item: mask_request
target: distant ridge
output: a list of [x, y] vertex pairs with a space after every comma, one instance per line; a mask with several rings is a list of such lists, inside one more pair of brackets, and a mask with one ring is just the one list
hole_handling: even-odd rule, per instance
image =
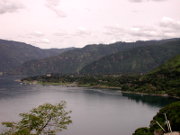
[[134, 42], [130, 43], [122, 42], [118, 42], [111, 44], [106, 45], [104, 44], [92, 45], [88, 45], [82, 48], [80, 48], [68, 51], [61, 54], [57, 56], [47, 58], [40, 60], [35, 60], [24, 63], [18, 72], [23, 73], [21, 74], [35, 75], [39, 75], [49, 73], [58, 73], [67, 74], [74, 73], [78, 73], [87, 65], [104, 57], [119, 52], [127, 51], [128, 50], [139, 47], [149, 45], [155, 44], [159, 41], [145, 41], [147, 42], [141, 41], [143, 42]]
[[14, 70], [14, 69], [19, 67], [22, 64], [27, 61], [35, 59], [42, 59], [47, 57], [54, 56], [58, 55], [63, 52], [67, 50], [66, 49], [40, 49], [40, 48], [32, 46], [32, 45], [21, 42], [5, 40], [0, 39], [0, 72], [8, 72]]
[[[74, 49], [63, 53], [57, 56], [49, 57], [44, 59], [25, 62], [18, 71], [20, 74], [35, 75], [40, 75], [48, 73], [53, 73], [70, 74], [75, 73], [92, 74], [97, 73], [97, 74], [125, 73], [131, 72], [136, 73], [149, 71], [163, 63], [166, 60], [176, 55], [180, 52], [180, 38], [175, 38], [177, 39], [172, 39], [148, 41], [140, 41], [128, 43], [124, 42], [118, 42], [111, 44], [107, 45], [103, 44], [95, 45], [88, 45], [83, 48]], [[128, 59], [130, 61], [127, 61], [127, 57]]]
[[[102, 58], [90, 64], [85, 66], [81, 71], [81, 73], [86, 74], [112, 74], [131, 73], [144, 73], [149, 71], [157, 67], [161, 64], [165, 62], [165, 61], [178, 54], [180, 54], [180, 39], [168, 39], [170, 40], [153, 41], [149, 41], [153, 43], [151, 45], [147, 45], [135, 48], [125, 51], [116, 53]], [[147, 42], [143, 41], [137, 41], [136, 43], [142, 44]]]

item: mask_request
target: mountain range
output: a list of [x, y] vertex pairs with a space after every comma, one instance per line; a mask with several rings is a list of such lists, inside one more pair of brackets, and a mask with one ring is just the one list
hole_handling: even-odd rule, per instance
[[134, 73], [144, 73], [149, 71], [155, 68], [180, 52], [180, 38], [173, 38], [175, 39], [157, 40], [146, 41], [126, 42], [118, 42], [110, 44], [98, 44], [88, 45], [82, 48], [51, 49], [41, 49], [25, 43], [13, 41], [0, 40], [0, 72], [7, 72], [15, 74], [36, 75], [40, 75], [49, 73], [72, 74], [111, 74]]
[[118, 42], [113, 44], [107, 45], [103, 44], [95, 45], [88, 45], [82, 48], [74, 49], [63, 53], [57, 56], [54, 56], [39, 60], [34, 60], [26, 62], [23, 64], [20, 70], [20, 73], [27, 74], [32, 74], [37, 75], [37, 74], [56, 73], [60, 73], [64, 74], [77, 73], [85, 66], [105, 56], [116, 53], [116, 52], [128, 50], [136, 47], [143, 46], [143, 44], [131, 44], [122, 42]]
[[104, 75], [82, 74], [72, 74], [68, 75], [56, 74], [50, 74], [37, 76], [29, 77], [22, 79], [21, 81], [25, 83], [37, 83], [46, 85], [47, 84], [51, 84], [71, 86], [96, 87], [94, 88], [112, 88], [115, 90], [120, 90], [124, 92], [125, 93], [140, 93], [167, 96], [176, 97], [180, 98], [180, 92], [179, 90], [180, 86], [179, 81], [180, 83], [180, 55], [177, 55], [166, 62], [157, 68], [143, 75], [141, 74], [136, 74], [138, 75], [132, 74], [108, 75]]
[[126, 43], [128, 42], [117, 42], [112, 44], [104, 45], [106, 44], [92, 45], [88, 45], [84, 47], [68, 51], [61, 54], [57, 56], [49, 57], [44, 59], [38, 60], [29, 61], [24, 63], [19, 70], [20, 73], [31, 75], [39, 75], [49, 73], [53, 73], [70, 74], [74, 73], [89, 74], [106, 74], [129, 73], [134, 73], [147, 72], [158, 66], [167, 60], [176, 55], [180, 53], [180, 39], [167, 39], [169, 40], [151, 41], [141, 41]]
[[23, 64], [24, 62], [37, 59], [42, 59], [47, 57], [59, 55], [59, 54], [68, 50], [72, 49], [74, 48], [62, 49], [41, 49], [37, 47], [32, 46], [32, 45], [21, 42], [13, 41], [4, 40], [0, 39], [0, 72], [9, 72], [16, 69], [17, 68]]
[[90, 64], [85, 66], [81, 71], [81, 73], [88, 74], [112, 74], [131, 73], [145, 73], [157, 67], [165, 62], [165, 61], [178, 54], [180, 54], [180, 40], [168, 41], [168, 39], [166, 43], [161, 41], [140, 47], [135, 48], [125, 51], [116, 53], [102, 58]]

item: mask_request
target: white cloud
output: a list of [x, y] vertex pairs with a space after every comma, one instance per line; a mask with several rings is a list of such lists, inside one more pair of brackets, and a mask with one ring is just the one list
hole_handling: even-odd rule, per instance
[[165, 0], [128, 0], [131, 2], [139, 3], [143, 2], [147, 2], [152, 1], [156, 2], [167, 1]]
[[106, 26], [104, 27], [105, 29], [103, 33], [106, 35], [113, 35], [120, 36], [124, 33], [125, 29], [118, 26], [118, 25], [116, 26]]
[[128, 0], [131, 2], [142, 2], [144, 0]]
[[180, 22], [171, 18], [167, 17], [163, 17], [161, 21], [155, 25], [147, 26], [143, 25], [127, 28], [129, 27], [120, 28], [122, 27], [116, 26], [107, 26], [103, 28], [105, 29], [103, 33], [104, 34], [106, 38], [107, 37], [106, 39], [112, 39], [112, 40], [116, 39], [116, 41], [130, 41], [143, 40], [147, 40], [160, 39], [173, 38], [180, 37]]
[[39, 37], [43, 37], [44, 35], [44, 33], [38, 30], [37, 30], [32, 33], [31, 34], [32, 36]]
[[60, 0], [46, 0], [46, 7], [53, 11], [55, 13], [56, 13], [57, 16], [62, 17], [66, 17], [66, 15], [63, 11], [59, 9], [59, 6]]
[[[32, 39], [31, 42], [33, 45], [38, 45], [38, 47], [46, 48], [46, 44], [47, 45], [49, 45], [51, 43], [49, 39], [45, 38], [41, 38], [43, 39]], [[43, 47], [44, 45], [45, 47]]]
[[133, 27], [129, 29], [134, 33], [139, 33], [140, 32], [140, 28], [136, 27]]
[[86, 28], [82, 26], [79, 26], [73, 35], [78, 36], [90, 36], [91, 34], [91, 32]]
[[80, 37], [84, 36], [83, 37], [87, 36], [91, 36], [92, 32], [86, 28], [82, 26], [77, 27], [75, 30], [70, 31], [72, 32], [68, 31], [68, 32], [64, 30], [62, 30], [53, 34], [55, 36], [62, 38], [69, 38]]
[[50, 42], [50, 40], [46, 38], [44, 38], [40, 40], [40, 44], [41, 43], [49, 44]]
[[142, 37], [143, 38], [151, 38], [149, 39], [154, 38], [155, 38], [159, 36], [160, 34], [158, 29], [155, 29], [152, 25], [151, 27], [145, 26], [140, 26], [138, 27], [134, 27], [130, 28], [130, 30], [126, 32], [130, 35], [133, 36], [140, 38]]
[[160, 23], [161, 28], [162, 27], [165, 27], [171, 29], [178, 30], [179, 29], [180, 31], [180, 21], [172, 19], [173, 18], [167, 17], [163, 17]]
[[16, 2], [12, 0], [0, 0], [0, 14], [9, 13], [15, 12], [18, 11], [18, 10], [23, 8], [23, 6], [20, 2], [16, 1]]

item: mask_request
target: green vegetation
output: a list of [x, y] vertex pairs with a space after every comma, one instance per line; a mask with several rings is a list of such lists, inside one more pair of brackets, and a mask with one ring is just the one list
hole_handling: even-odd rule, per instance
[[168, 61], [164, 64], [159, 67], [148, 74], [143, 76], [139, 78], [139, 81], [133, 84], [130, 89], [133, 89], [134, 91], [141, 92], [151, 93], [160, 94], [167, 94], [170, 96], [175, 96], [180, 97], [180, 77], [179, 79], [180, 73], [180, 55], [177, 55], [177, 56]]
[[146, 127], [142, 128], [140, 128], [136, 129], [135, 133], [132, 134], [134, 135], [153, 135], [152, 131], [151, 133], [150, 130], [150, 129]]
[[75, 84], [79, 86], [96, 87], [108, 88], [112, 88], [119, 89], [125, 92], [142, 93], [161, 95], [176, 97], [180, 97], [180, 77], [179, 79], [180, 73], [180, 55], [178, 55], [156, 69], [149, 73], [144, 75], [135, 75], [131, 74], [127, 75], [78, 75], [80, 74], [73, 75], [69, 75], [51, 74], [49, 77], [48, 75], [31, 77], [23, 79], [22, 80], [23, 82], [27, 81], [31, 82], [35, 80], [44, 84], [49, 84], [53, 83], [62, 84]]
[[[68, 50], [69, 50], [69, 48], [65, 49], [42, 49], [32, 46], [32, 45], [21, 42], [11, 41], [5, 40], [1, 40], [0, 38], [0, 72], [8, 73], [16, 68], [18, 68], [25, 62], [32, 60], [42, 59], [48, 57], [52, 56], [56, 56]], [[14, 74], [17, 72], [13, 72]]]
[[69, 113], [72, 111], [65, 111], [65, 107], [66, 103], [65, 101], [61, 101], [59, 104], [55, 105], [49, 104], [45, 104], [41, 105], [36, 108], [32, 109], [29, 113], [21, 113], [20, 116], [22, 119], [18, 122], [3, 122], [2, 124], [8, 128], [9, 130], [5, 132], [0, 134], [1, 135], [41, 135], [39, 134], [48, 135], [55, 135], [57, 131], [62, 131], [63, 129], [67, 129], [67, 124], [68, 126], [72, 122], [70, 118]]
[[81, 71], [81, 73], [86, 74], [109, 74], [138, 73], [144, 73], [148, 72], [162, 64], [167, 60], [179, 54], [180, 50], [180, 42], [176, 41], [171, 41], [163, 43], [160, 42], [152, 43], [152, 45], [146, 45], [141, 47], [137, 47], [129, 50], [124, 51], [120, 51], [114, 54], [106, 56], [96, 61], [85, 66]]
[[133, 75], [76, 75], [78, 74], [72, 75], [67, 75], [51, 74], [50, 78], [48, 75], [38, 76], [30, 77], [22, 79], [22, 82], [27, 83], [32, 83], [35, 81], [37, 81], [38, 84], [60, 84], [58, 85], [64, 84], [62, 85], [76, 84], [77, 86], [92, 87], [98, 87], [111, 88], [115, 88], [122, 89], [120, 88], [126, 84], [128, 84], [133, 81], [137, 79], [138, 79], [139, 76]]
[[44, 59], [25, 62], [19, 69], [19, 73], [30, 75], [41, 75], [49, 73], [72, 74], [80, 73], [83, 74], [109, 74], [140, 73], [144, 73], [149, 71], [153, 69], [163, 63], [168, 59], [177, 55], [180, 51], [180, 39], [168, 39], [170, 40], [148, 41], [141, 41], [128, 43], [124, 42], [119, 42], [107, 45], [103, 44], [95, 45], [88, 45], [83, 48], [76, 49], [66, 52], [54, 57], [49, 57]]
[[[168, 132], [167, 126], [165, 122], [166, 121], [165, 118], [164, 114], [166, 114], [171, 126], [173, 132], [174, 131], [180, 131], [180, 101], [179, 101], [168, 105], [161, 109], [160, 110], [153, 119], [150, 123], [150, 124], [149, 128], [141, 128], [137, 129], [133, 135], [153, 135], [154, 133], [158, 133], [159, 135], [163, 135], [164, 132]], [[161, 126], [158, 126], [157, 122], [162, 126], [165, 131], [162, 130], [160, 127]]]

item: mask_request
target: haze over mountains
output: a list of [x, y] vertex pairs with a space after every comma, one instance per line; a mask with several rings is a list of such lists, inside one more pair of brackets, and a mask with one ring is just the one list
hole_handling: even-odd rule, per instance
[[129, 50], [129, 49], [141, 46], [143, 46], [143, 44], [132, 44], [120, 42], [118, 42], [113, 44], [107, 45], [103, 44], [95, 45], [88, 45], [83, 48], [71, 50], [63, 53], [57, 56], [53, 57], [46, 58], [41, 60], [37, 60], [25, 62], [20, 70], [21, 73], [26, 74], [36, 74], [55, 73], [60, 73], [64, 74], [77, 73], [85, 66], [105, 56], [107, 56], [115, 53], [121, 51]]
[[2, 40], [0, 38], [0, 72], [8, 72], [14, 70], [20, 66], [25, 62], [31, 60], [38, 59], [42, 59], [47, 57], [59, 55], [61, 53], [70, 49], [72, 48], [64, 49], [41, 49], [37, 47], [32, 46], [32, 45], [21, 42], [12, 41]]
[[76, 73], [91, 74], [102, 74], [137, 73], [142, 73], [147, 72], [158, 66], [163, 63], [167, 60], [176, 55], [180, 53], [180, 38], [172, 39], [154, 41], [140, 41], [128, 43], [124, 42], [117, 42], [112, 44], [104, 45], [106, 44], [92, 45], [88, 45], [83, 48], [57, 49], [50, 49], [44, 50], [24, 43], [11, 41], [0, 40], [0, 72], [6, 72], [10, 71], [17, 74], [36, 75], [51, 73], [72, 74]]

